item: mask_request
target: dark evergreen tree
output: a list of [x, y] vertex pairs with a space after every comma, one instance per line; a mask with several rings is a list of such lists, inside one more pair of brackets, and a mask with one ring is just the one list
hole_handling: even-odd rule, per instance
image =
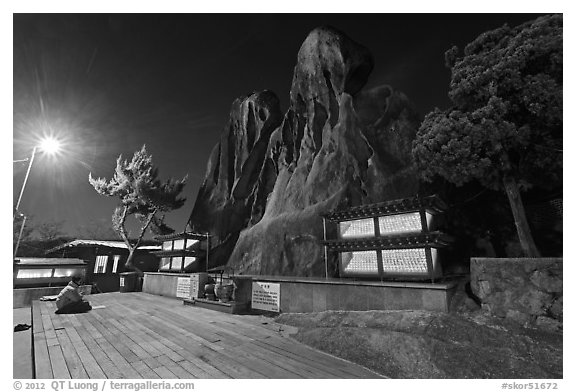
[[440, 176], [459, 186], [475, 179], [487, 188], [503, 191], [507, 194], [523, 253], [527, 256], [534, 257], [539, 255], [530, 231], [521, 196], [521, 192], [535, 185], [547, 187], [562, 186], [562, 159], [563, 43], [562, 30], [563, 20], [561, 14], [542, 17], [514, 28], [506, 26], [484, 33], [466, 46], [461, 57], [456, 46], [446, 52], [446, 62], [452, 73], [449, 95], [455, 107], [444, 111], [437, 109], [427, 115], [418, 132], [413, 145], [413, 158], [424, 180], [430, 181], [436, 176]]

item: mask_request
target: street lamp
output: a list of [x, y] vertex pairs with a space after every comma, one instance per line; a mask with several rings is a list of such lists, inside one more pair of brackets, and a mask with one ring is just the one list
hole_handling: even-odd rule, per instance
[[23, 219], [13, 256], [15, 258], [19, 247], [22, 235], [26, 221], [27, 217], [19, 212], [19, 208], [20, 204], [28, 178], [35, 156], [37, 150], [39, 149], [46, 154], [51, 155], [58, 153], [62, 144], [56, 139], [52, 137], [45, 137], [41, 139], [38, 145], [34, 146], [31, 157], [28, 159], [20, 160], [16, 160], [13, 162], [20, 162], [24, 161], [29, 160], [28, 166], [22, 187], [18, 198], [13, 217], [13, 221], [15, 221], [17, 215], [23, 218]]
[[44, 152], [50, 155], [56, 154], [60, 150], [61, 144], [58, 140], [52, 137], [46, 137], [39, 141], [41, 142], [33, 148], [31, 157], [29, 158], [29, 162], [27, 170], [18, 199], [16, 204], [15, 211], [13, 218], [13, 221], [16, 217], [24, 191], [28, 178], [35, 156], [37, 149], [39, 149]]
[[17, 212], [15, 213], [24, 219], [23, 220], [20, 229], [16, 245], [14, 249], [13, 256], [14, 260], [16, 257], [23, 233], [27, 218], [24, 214]]

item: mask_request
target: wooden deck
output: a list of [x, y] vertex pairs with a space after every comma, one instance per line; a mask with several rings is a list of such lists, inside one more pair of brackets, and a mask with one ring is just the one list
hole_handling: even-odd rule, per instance
[[35, 378], [70, 378], [161, 379], [176, 378], [190, 379], [241, 378], [247, 379], [266, 378], [315, 378], [381, 378], [381, 376], [360, 366], [313, 349], [283, 335], [287, 327], [260, 316], [234, 315], [183, 305], [181, 300], [141, 293], [106, 293], [86, 297], [93, 306], [102, 305], [106, 307], [81, 314], [63, 315], [54, 314], [56, 307], [54, 302], [33, 301], [32, 310]]

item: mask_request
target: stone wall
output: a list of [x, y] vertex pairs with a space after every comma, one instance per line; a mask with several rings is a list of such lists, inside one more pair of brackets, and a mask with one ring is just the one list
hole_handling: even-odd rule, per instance
[[471, 287], [473, 292], [481, 301], [482, 309], [498, 317], [515, 321], [525, 326], [536, 327], [547, 329], [561, 330], [563, 319], [563, 258], [471, 258]]

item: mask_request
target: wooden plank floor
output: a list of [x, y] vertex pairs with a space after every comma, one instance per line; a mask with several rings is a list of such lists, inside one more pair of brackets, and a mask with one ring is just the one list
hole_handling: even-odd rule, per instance
[[284, 330], [288, 328], [262, 316], [232, 315], [206, 309], [183, 305], [181, 300], [142, 293], [104, 293], [85, 297], [93, 306], [102, 305], [106, 307], [81, 314], [57, 315], [55, 303], [34, 301], [32, 307], [35, 378], [132, 378], [136, 379], [171, 378], [191, 379], [238, 378], [291, 378], [381, 378], [381, 376], [360, 366], [313, 349], [285, 336]]

